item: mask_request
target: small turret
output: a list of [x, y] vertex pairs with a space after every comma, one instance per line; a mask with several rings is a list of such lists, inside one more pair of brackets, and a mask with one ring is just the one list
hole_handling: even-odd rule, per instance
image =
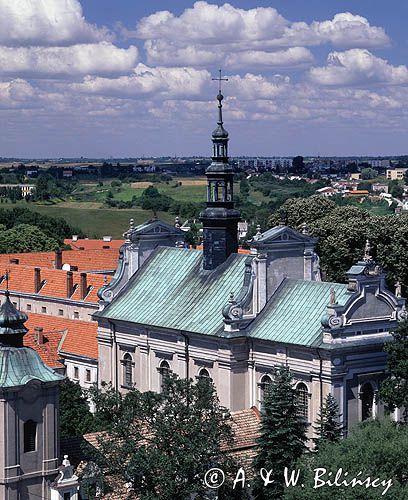
[[23, 312], [17, 310], [10, 300], [10, 294], [7, 289], [5, 293], [6, 300], [0, 307], [0, 344], [15, 347], [23, 347], [23, 338], [28, 330], [25, 326], [25, 323], [28, 319], [27, 315]]

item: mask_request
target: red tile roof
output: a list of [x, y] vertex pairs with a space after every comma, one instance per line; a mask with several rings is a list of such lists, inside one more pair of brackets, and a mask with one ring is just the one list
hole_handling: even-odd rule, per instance
[[[4, 277], [8, 270], [9, 275], [9, 290], [13, 292], [35, 293], [34, 284], [34, 267], [18, 264], [4, 264], [0, 262], [0, 275], [3, 279], [0, 283], [0, 289], [6, 289], [6, 281]], [[45, 268], [41, 268], [40, 273], [40, 279], [43, 284], [37, 295], [42, 296], [62, 298], [67, 298], [67, 271]], [[112, 277], [108, 275], [96, 274], [87, 273], [87, 286], [89, 291], [84, 300], [86, 302], [91, 302], [95, 303], [98, 301], [97, 292], [104, 284], [110, 282]], [[74, 292], [70, 298], [73, 300], [82, 300], [80, 294], [80, 272], [73, 271], [73, 276]]]
[[[94, 359], [98, 359], [97, 328], [97, 323], [93, 321], [90, 322], [86, 321], [74, 320], [42, 314], [28, 313], [29, 318], [26, 324], [29, 331], [24, 337], [24, 344], [35, 349], [41, 357], [45, 363], [54, 368], [53, 364], [57, 360], [61, 358], [59, 352], [64, 352]], [[42, 327], [47, 342], [43, 345], [38, 345], [35, 341], [35, 327]]]
[[72, 250], [95, 250], [99, 249], [100, 250], [109, 248], [118, 250], [124, 243], [124, 240], [115, 240], [105, 241], [101, 239], [79, 239], [75, 240], [71, 239], [65, 239], [64, 243], [72, 248]]
[[[37, 352], [45, 364], [54, 369], [59, 368], [63, 368], [64, 366], [60, 361], [58, 350], [60, 343], [65, 331], [63, 328], [56, 328], [48, 322], [51, 317], [45, 315], [29, 314], [29, 318], [25, 325], [29, 329], [28, 333], [24, 336], [24, 345], [33, 349]], [[43, 327], [43, 341], [41, 344], [38, 342], [37, 335], [35, 331], [36, 327]]]
[[[118, 249], [113, 248], [107, 249], [95, 249], [72, 251], [62, 251], [62, 263], [78, 267], [78, 271], [95, 271], [116, 270], [119, 254]], [[9, 265], [11, 259], [18, 259], [19, 264], [37, 267], [54, 269], [55, 265], [55, 252], [31, 252], [29, 253], [0, 254], [0, 265]]]
[[[236, 459], [238, 464], [243, 467], [249, 472], [252, 467], [252, 461], [256, 454], [256, 439], [259, 434], [260, 426], [260, 414], [256, 407], [252, 407], [247, 409], [231, 412], [232, 422], [232, 429], [234, 433], [233, 442], [231, 446], [224, 446], [223, 451], [229, 453]], [[80, 437], [72, 437], [61, 439], [61, 447], [64, 454], [68, 454], [71, 462], [76, 465], [89, 459], [83, 451], [87, 449], [82, 444], [89, 444], [92, 448], [97, 449], [99, 445], [100, 437], [103, 436], [103, 432], [90, 433]]]

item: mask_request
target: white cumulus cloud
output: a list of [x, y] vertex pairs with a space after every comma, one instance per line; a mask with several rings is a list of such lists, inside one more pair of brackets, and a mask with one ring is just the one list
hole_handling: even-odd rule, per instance
[[85, 20], [79, 0], [0, 0], [0, 44], [13, 46], [32, 45], [65, 45], [88, 42], [95, 42], [107, 39], [109, 35], [106, 29], [96, 27]]
[[404, 65], [396, 66], [390, 65], [386, 60], [372, 54], [370, 51], [362, 49], [352, 49], [342, 52], [331, 52], [328, 57], [326, 66], [312, 68], [309, 73], [310, 77], [313, 81], [322, 85], [335, 86], [362, 85], [376, 83], [399, 85], [408, 83], [408, 68]]
[[[383, 28], [370, 25], [369, 21], [364, 17], [347, 12], [336, 14], [331, 20], [315, 21], [309, 24], [302, 22], [292, 22], [286, 19], [273, 7], [260, 7], [247, 10], [235, 7], [227, 3], [218, 6], [200, 0], [177, 16], [168, 11], [159, 11], [140, 20], [134, 31], [122, 30], [125, 35], [145, 40], [145, 48], [149, 64], [174, 65], [196, 65], [201, 66], [214, 63], [224, 63], [233, 59], [233, 67], [238, 67], [242, 60], [241, 68], [245, 68], [248, 60], [256, 61], [262, 66], [262, 60], [269, 58], [272, 66], [279, 66], [282, 59], [282, 67], [288, 66], [288, 58], [295, 53], [286, 52], [286, 57], [279, 58], [279, 53], [270, 52], [262, 58], [261, 53], [268, 49], [291, 48], [297, 49], [297, 64], [303, 65], [310, 62], [310, 55], [304, 47], [328, 44], [343, 48], [371, 48], [388, 46], [390, 41]], [[302, 48], [304, 57], [299, 57]]]
[[256, 67], [273, 68], [277, 67], [282, 68], [284, 67], [291, 68], [304, 66], [313, 62], [313, 54], [307, 49], [303, 47], [291, 47], [287, 49], [271, 52], [256, 50], [243, 51], [231, 54], [227, 56], [224, 63], [226, 67], [235, 68], [250, 67], [248, 68]]
[[127, 98], [128, 97], [136, 98], [152, 94], [157, 98], [160, 96], [184, 97], [189, 98], [201, 95], [206, 84], [210, 81], [211, 77], [208, 71], [189, 68], [149, 67], [143, 64], [138, 64], [134, 70], [132, 75], [115, 78], [87, 77], [82, 84], [74, 84], [73, 88], [82, 92], [88, 93]]
[[96, 44], [80, 44], [67, 47], [19, 47], [13, 48], [0, 46], [0, 75], [13, 75], [29, 77], [57, 76], [72, 76], [98, 74], [126, 73], [132, 70], [138, 59], [138, 49], [132, 46], [126, 49], [119, 48], [109, 42], [101, 42]]

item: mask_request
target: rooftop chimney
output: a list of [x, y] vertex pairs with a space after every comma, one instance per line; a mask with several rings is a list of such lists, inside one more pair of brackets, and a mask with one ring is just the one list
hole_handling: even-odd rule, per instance
[[38, 346], [39, 345], [43, 345], [44, 343], [44, 339], [43, 328], [41, 327], [35, 327], [34, 332], [35, 330], [35, 340]]
[[12, 264], [19, 264], [19, 259], [17, 258], [11, 258], [9, 262]]
[[81, 274], [80, 272], [80, 296], [81, 300], [84, 300], [88, 292], [87, 277], [87, 273], [82, 272]]
[[71, 271], [67, 271], [66, 280], [66, 292], [67, 298], [70, 298], [72, 295], [74, 291], [73, 278], [73, 272]]
[[104, 242], [108, 242], [112, 241], [112, 236], [108, 235], [109, 236], [103, 236], [103, 240]]
[[62, 251], [60, 248], [55, 251], [55, 264], [54, 262], [55, 269], [62, 269]]
[[72, 235], [72, 241], [77, 241], [78, 239], [78, 235]]
[[41, 269], [37, 267], [35, 268], [34, 269], [34, 293], [38, 293], [40, 291], [41, 287]]

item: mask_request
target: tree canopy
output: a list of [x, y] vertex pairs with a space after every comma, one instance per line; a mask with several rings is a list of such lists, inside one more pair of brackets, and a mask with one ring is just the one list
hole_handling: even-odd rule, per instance
[[90, 410], [87, 398], [79, 384], [67, 379], [60, 384], [60, 425], [61, 437], [67, 437], [80, 436], [88, 432], [95, 430], [94, 418]]
[[[348, 500], [372, 500], [386, 498], [391, 498], [395, 500], [402, 500], [407, 498], [408, 492], [407, 483], [408, 473], [406, 458], [408, 451], [408, 427], [386, 420], [367, 421], [355, 427], [347, 438], [335, 443], [322, 443], [318, 453], [305, 455], [298, 464], [298, 468], [302, 471], [297, 487], [286, 488], [284, 500], [331, 500], [335, 499]], [[355, 477], [362, 480], [368, 477], [372, 480], [378, 478], [385, 483], [376, 488], [360, 486], [329, 486], [316, 482], [319, 487], [315, 488], [314, 474], [318, 468], [327, 470], [323, 477], [323, 471], [317, 471], [320, 476], [320, 481], [334, 480], [336, 473], [342, 471], [341, 480], [350, 480]], [[393, 481], [391, 486], [387, 488], [389, 480]], [[381, 494], [387, 489], [385, 496]], [[304, 483], [304, 487], [299, 486]]]
[[15, 226], [11, 229], [7, 229], [0, 232], [0, 253], [11, 253], [30, 252], [51, 251], [55, 250], [60, 246], [57, 240], [48, 236], [36, 226], [25, 224], [20, 224]]
[[376, 260], [387, 272], [389, 286], [393, 287], [397, 280], [404, 284], [408, 284], [408, 254], [405, 249], [408, 245], [408, 214], [379, 216], [371, 215], [368, 211], [352, 205], [342, 206], [337, 206], [333, 201], [320, 196], [312, 196], [304, 199], [289, 199], [283, 205], [280, 212], [275, 212], [269, 221], [271, 225], [279, 224], [281, 218], [286, 219], [286, 224], [298, 230], [302, 228], [302, 224], [306, 223], [312, 236], [318, 237], [316, 250], [321, 260], [321, 267], [325, 280], [329, 281], [344, 282], [346, 271], [357, 261], [363, 257], [365, 242], [368, 237], [372, 246], [372, 255]]
[[379, 397], [391, 410], [395, 408], [408, 408], [408, 320], [405, 320], [392, 332], [393, 340], [385, 345], [385, 350], [387, 353], [387, 369], [386, 378], [380, 386]]
[[[257, 475], [255, 481], [254, 494], [258, 500], [281, 499], [284, 491], [284, 467], [292, 468], [305, 450], [306, 434], [306, 421], [301, 415], [297, 392], [293, 384], [289, 370], [286, 366], [274, 369], [272, 381], [265, 390], [264, 399], [262, 403], [260, 435], [257, 441], [257, 454], [253, 465]], [[274, 483], [265, 485], [264, 481], [260, 475], [261, 469], [272, 471], [268, 479]]]
[[[99, 449], [95, 459], [107, 478], [121, 478], [123, 482], [132, 484], [133, 498], [157, 500], [189, 499], [191, 494], [196, 493], [201, 500], [213, 498], [213, 492], [207, 488], [203, 480], [206, 471], [214, 467], [219, 467], [227, 473], [230, 468], [228, 457], [220, 451], [223, 444], [230, 442], [232, 435], [229, 413], [219, 405], [213, 384], [208, 379], [200, 379], [195, 383], [191, 380], [179, 379], [172, 374], [165, 378], [162, 393], [140, 392], [135, 387], [122, 394], [108, 388], [93, 392], [97, 418], [105, 430], [99, 441]], [[235, 498], [234, 493], [226, 486], [218, 490], [218, 498], [225, 499]]]

